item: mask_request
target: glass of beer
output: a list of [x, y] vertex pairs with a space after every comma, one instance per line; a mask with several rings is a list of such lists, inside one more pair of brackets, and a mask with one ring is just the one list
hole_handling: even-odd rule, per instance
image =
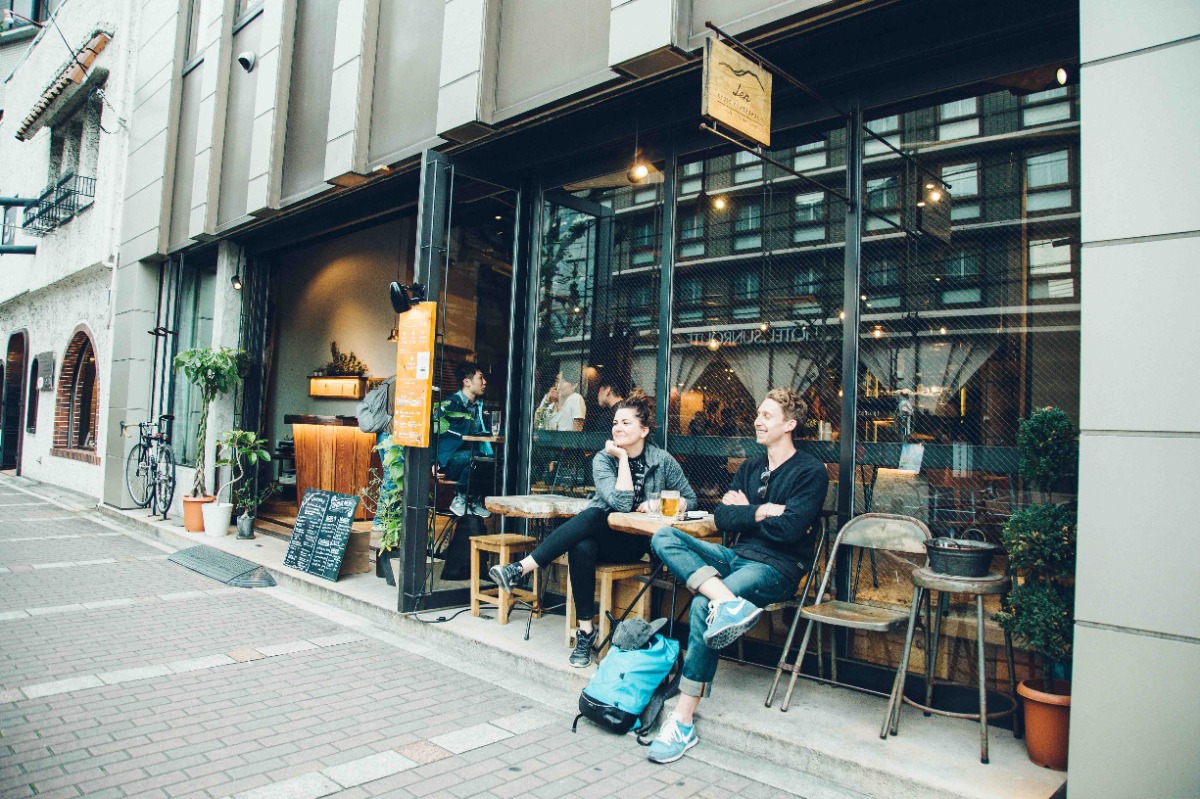
[[661, 512], [664, 518], [674, 519], [678, 514], [681, 502], [680, 493], [678, 490], [663, 490], [661, 493]]

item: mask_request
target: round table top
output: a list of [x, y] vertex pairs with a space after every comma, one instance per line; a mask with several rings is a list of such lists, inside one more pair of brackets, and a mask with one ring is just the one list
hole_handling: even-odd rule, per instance
[[911, 577], [913, 584], [925, 589], [949, 592], [982, 595], [1000, 594], [1010, 590], [1011, 578], [1006, 574], [991, 574], [981, 577], [968, 577], [949, 575], [933, 571], [930, 567], [924, 566], [913, 571]]

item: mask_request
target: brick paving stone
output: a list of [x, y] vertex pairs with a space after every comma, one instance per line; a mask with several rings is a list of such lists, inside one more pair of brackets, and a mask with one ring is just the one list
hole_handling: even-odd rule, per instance
[[[590, 728], [571, 734], [569, 713], [552, 711], [477, 677], [454, 670], [272, 597], [271, 592], [234, 590], [163, 560], [164, 555], [122, 535], [96, 537], [82, 520], [67, 519], [43, 529], [82, 538], [2, 543], [4, 538], [30, 534], [0, 529], [0, 557], [12, 547], [43, 547], [22, 561], [6, 561], [0, 602], [0, 729], [0, 795], [33, 796], [32, 778], [67, 796], [214, 799], [248, 793], [281, 799], [290, 792], [354, 799], [369, 797], [477, 797], [625, 795], [626, 781], [672, 799], [696, 794], [731, 775], [695, 760], [677, 771], [651, 765], [631, 742]], [[34, 569], [32, 565], [85, 560], [108, 562], [68, 569], [71, 581], [59, 569]], [[778, 792], [745, 780], [729, 783], [735, 789], [776, 796]], [[9, 763], [35, 771], [14, 782], [4, 769]], [[17, 690], [41, 685], [46, 693], [36, 697]], [[29, 615], [30, 608], [63, 608], [60, 612]]]

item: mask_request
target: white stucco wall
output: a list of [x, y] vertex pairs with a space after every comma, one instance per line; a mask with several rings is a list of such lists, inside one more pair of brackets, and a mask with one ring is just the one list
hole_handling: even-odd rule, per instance
[[[55, 359], [55, 387], [60, 379], [64, 354], [77, 326], [86, 324], [95, 346], [98, 366], [97, 385], [100, 393], [97, 429], [97, 452], [103, 451], [108, 405], [109, 364], [111, 360], [111, 341], [108, 306], [111, 270], [101, 265], [74, 273], [49, 287], [37, 290], [7, 303], [0, 310], [0, 341], [6, 346], [12, 333], [24, 330], [28, 336], [29, 358], [25, 366], [27, 379], [31, 360], [44, 352], [53, 351]], [[36, 434], [25, 432], [22, 459], [22, 474], [33, 479], [62, 486], [86, 495], [99, 497], [101, 486], [101, 467], [52, 455], [56, 392], [47, 390], [39, 395]]]

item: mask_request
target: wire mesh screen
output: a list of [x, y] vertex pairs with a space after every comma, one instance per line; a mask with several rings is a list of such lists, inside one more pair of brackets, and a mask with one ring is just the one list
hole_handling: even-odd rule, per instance
[[[1057, 406], [1078, 421], [1080, 293], [1079, 264], [1078, 96], [1072, 87], [1023, 96], [1001, 91], [871, 120], [866, 125], [914, 159], [905, 160], [874, 140], [864, 142], [864, 208], [860, 306], [858, 400], [855, 512], [898, 512], [926, 521], [934, 534], [1000, 541], [1002, 523], [1026, 500], [1015, 445], [1019, 421], [1041, 406]], [[912, 589], [907, 578], [871, 564], [871, 580], [855, 579], [859, 598], [906, 602]]]
[[802, 393], [809, 406], [808, 418], [798, 434], [799, 444], [827, 463], [837, 463], [836, 438], [841, 427], [840, 406], [845, 207], [827, 188], [845, 192], [845, 131], [837, 130], [798, 139], [778, 139], [768, 158], [806, 177], [797, 176], [750, 153], [725, 153], [680, 162], [676, 210], [674, 295], [671, 334], [671, 387], [668, 449], [680, 458], [705, 510], [717, 505], [741, 459], [757, 451], [753, 427], [757, 406], [770, 388], [786, 385]]
[[623, 170], [542, 193], [537, 282], [537, 320], [534, 376], [533, 447], [529, 475], [533, 490], [586, 494], [592, 490], [591, 457], [610, 436], [615, 404], [635, 390], [655, 395], [663, 197], [661, 165], [651, 165], [646, 179], [634, 184]]

